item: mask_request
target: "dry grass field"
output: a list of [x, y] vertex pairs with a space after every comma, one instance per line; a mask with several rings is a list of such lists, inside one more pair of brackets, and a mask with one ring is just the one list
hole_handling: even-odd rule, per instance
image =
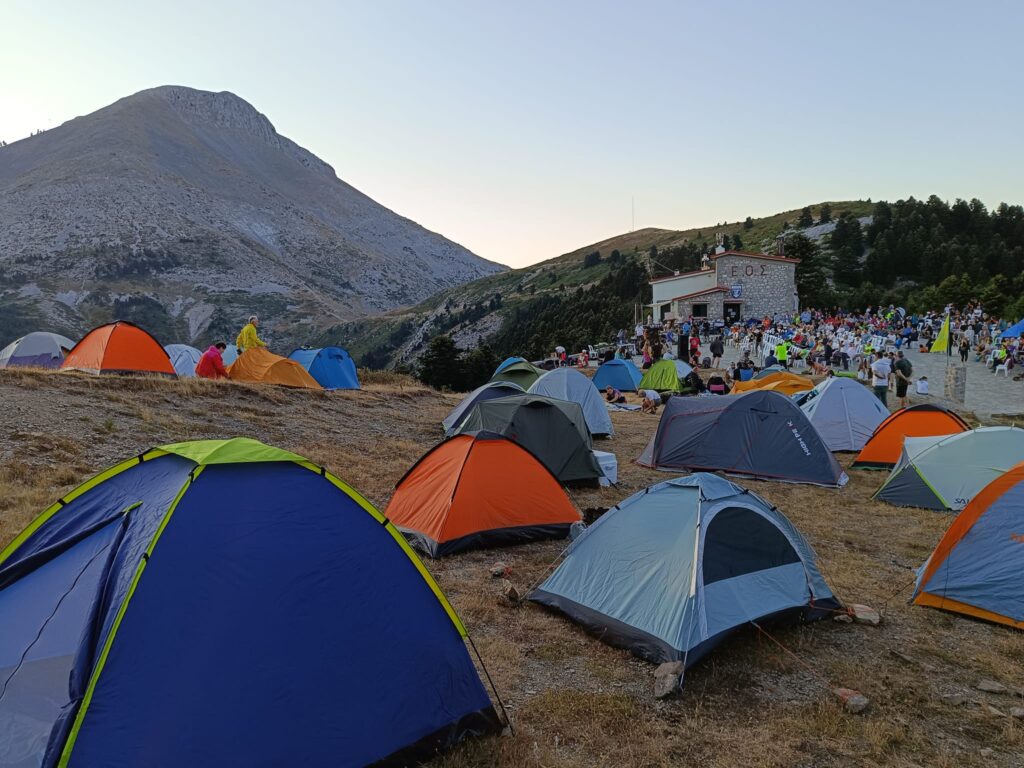
[[[653, 698], [653, 666], [595, 640], [561, 616], [529, 604], [511, 605], [488, 570], [497, 559], [511, 566], [513, 581], [522, 591], [540, 580], [556, 560], [564, 541], [469, 553], [427, 563], [468, 626], [512, 718], [516, 733], [465, 744], [433, 763], [446, 768], [704, 765], [708, 766], [1024, 766], [1024, 722], [991, 712], [1024, 705], [1024, 633], [906, 604], [914, 570], [927, 556], [952, 518], [931, 511], [894, 508], [869, 500], [884, 475], [852, 470], [850, 484], [842, 490], [759, 482], [748, 484], [790, 517], [817, 550], [825, 577], [841, 600], [869, 604], [885, 614], [879, 627], [823, 621], [799, 627], [741, 631], [687, 673], [684, 692], [672, 700]], [[198, 438], [249, 436], [304, 454], [354, 485], [382, 509], [402, 473], [440, 437], [439, 422], [460, 398], [433, 392], [402, 376], [369, 375], [362, 392], [298, 392], [214, 382], [91, 377], [0, 370], [0, 547], [49, 503], [97, 471], [153, 445]], [[603, 509], [667, 475], [632, 464], [656, 427], [656, 416], [619, 412], [612, 414], [617, 437], [598, 446], [619, 456], [620, 487], [573, 492], [578, 507]], [[872, 700], [865, 715], [844, 714], [831, 687], [856, 687]], [[981, 679], [997, 679], [1017, 694], [987, 694], [975, 688]], [[948, 693], [964, 693], [965, 703], [956, 707], [941, 700]]]

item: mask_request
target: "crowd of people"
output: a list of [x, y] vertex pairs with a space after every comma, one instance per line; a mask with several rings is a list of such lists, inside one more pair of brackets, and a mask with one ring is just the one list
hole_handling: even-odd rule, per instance
[[[908, 405], [908, 392], [913, 385], [919, 394], [928, 394], [928, 377], [914, 378], [914, 368], [907, 351], [931, 352], [937, 342], [945, 345], [944, 350], [966, 364], [971, 359], [986, 364], [990, 370], [1004, 370], [1009, 377], [1016, 368], [1024, 371], [1024, 333], [1007, 337], [1003, 333], [1012, 326], [1008, 319], [988, 314], [976, 300], [960, 308], [950, 306], [936, 312], [910, 313], [896, 306], [871, 308], [861, 311], [806, 309], [792, 316], [779, 315], [734, 324], [691, 318], [655, 323], [649, 315], [646, 323], [637, 323], [631, 339], [624, 328], [618, 332], [615, 346], [601, 359], [639, 359], [639, 366], [645, 370], [662, 358], [684, 359], [693, 369], [720, 369], [726, 345], [737, 348], [740, 357], [727, 368], [724, 377], [725, 390], [763, 368], [776, 367], [788, 370], [798, 363], [807, 367], [811, 373], [828, 377], [839, 371], [870, 384], [877, 397], [887, 405], [889, 391], [894, 393], [901, 407]], [[605, 393], [609, 402], [625, 402], [621, 391]], [[641, 392], [645, 410], [655, 410], [654, 399]], [[589, 355], [577, 355], [577, 365], [589, 365]], [[1018, 373], [1013, 380], [1024, 381], [1024, 374]]]

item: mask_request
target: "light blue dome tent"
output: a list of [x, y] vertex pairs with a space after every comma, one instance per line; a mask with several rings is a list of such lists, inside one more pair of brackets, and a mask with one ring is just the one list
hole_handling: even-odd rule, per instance
[[164, 348], [170, 358], [176, 373], [179, 378], [186, 378], [195, 377], [195, 368], [203, 354], [197, 349], [189, 345], [181, 344], [170, 344]]
[[718, 645], [728, 634], [750, 622], [815, 620], [840, 606], [817, 568], [815, 552], [788, 519], [761, 497], [716, 475], [701, 473], [652, 485], [610, 509], [571, 544], [563, 561], [545, 582], [530, 594], [529, 599], [561, 611], [606, 642], [654, 662], [682, 660], [692, 664]]
[[530, 386], [528, 393], [577, 403], [583, 412], [590, 434], [611, 436], [613, 432], [611, 419], [603, 398], [587, 376], [571, 368], [562, 367], [545, 373]]
[[325, 389], [360, 389], [355, 363], [345, 349], [335, 346], [315, 349], [304, 347], [293, 351], [289, 357], [302, 365], [315, 380]]

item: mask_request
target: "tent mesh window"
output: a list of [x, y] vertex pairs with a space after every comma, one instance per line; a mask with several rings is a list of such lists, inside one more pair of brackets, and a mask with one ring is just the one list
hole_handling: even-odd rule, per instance
[[730, 507], [716, 514], [709, 525], [705, 537], [703, 553], [703, 579], [705, 585], [719, 581], [788, 564], [800, 562], [799, 556], [782, 532], [771, 522], [749, 509]]

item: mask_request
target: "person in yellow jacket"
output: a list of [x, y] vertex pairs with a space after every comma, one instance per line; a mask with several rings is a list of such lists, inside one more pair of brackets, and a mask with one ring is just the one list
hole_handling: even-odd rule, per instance
[[788, 343], [785, 341], [780, 341], [775, 350], [775, 356], [779, 363], [782, 367], [788, 369]]
[[258, 337], [257, 328], [259, 321], [257, 316], [253, 315], [248, 318], [248, 322], [241, 330], [236, 339], [236, 345], [240, 355], [249, 349], [268, 346]]

